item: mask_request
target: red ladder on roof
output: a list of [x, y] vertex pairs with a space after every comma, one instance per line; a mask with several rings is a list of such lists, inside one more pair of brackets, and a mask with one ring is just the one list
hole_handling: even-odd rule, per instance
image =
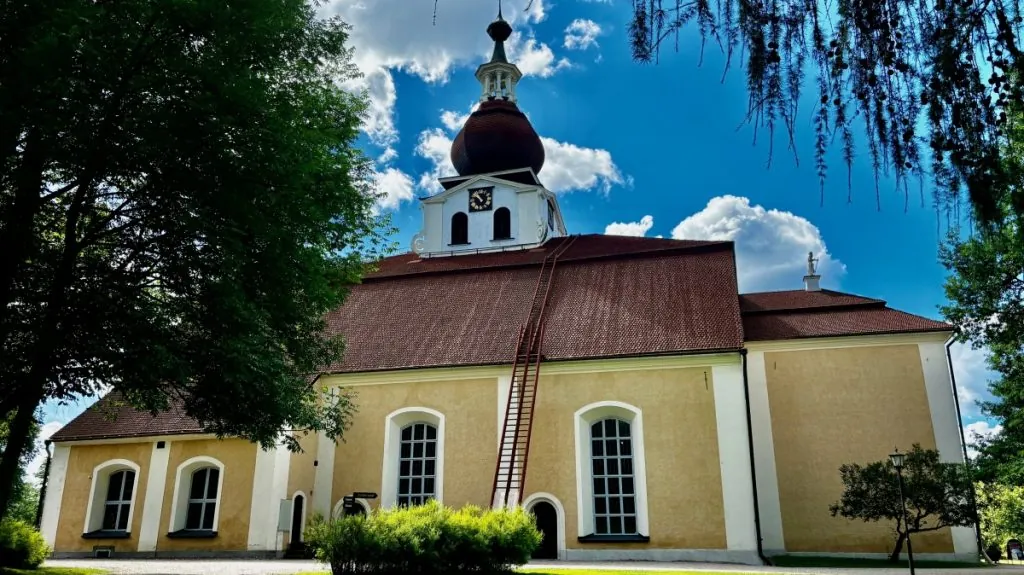
[[549, 297], [551, 285], [557, 261], [577, 239], [573, 236], [564, 240], [543, 260], [536, 284], [532, 304], [526, 322], [521, 327], [513, 365], [513, 374], [507, 400], [492, 491], [492, 507], [507, 507], [510, 501], [520, 505], [523, 496], [522, 489], [525, 481], [541, 357], [541, 347], [544, 331], [544, 314]]

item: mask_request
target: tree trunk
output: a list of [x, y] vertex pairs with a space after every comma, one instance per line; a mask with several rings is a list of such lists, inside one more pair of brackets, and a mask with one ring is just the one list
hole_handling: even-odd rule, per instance
[[28, 438], [34, 418], [35, 411], [42, 399], [41, 385], [35, 393], [25, 395], [9, 428], [6, 443], [6, 447], [0, 459], [0, 520], [4, 520], [13, 491], [16, 475], [20, 470], [20, 461], [28, 444]]
[[906, 537], [905, 533], [900, 532], [897, 539], [893, 550], [889, 557], [890, 562], [895, 562], [899, 561], [902, 550]]

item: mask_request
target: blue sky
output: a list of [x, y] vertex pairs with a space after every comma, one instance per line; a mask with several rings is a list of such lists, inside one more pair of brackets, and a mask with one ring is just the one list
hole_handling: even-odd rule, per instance
[[[884, 175], [880, 183], [881, 210], [876, 203], [874, 175], [863, 147], [852, 170], [852, 203], [848, 203], [847, 173], [837, 146], [830, 154], [830, 174], [822, 196], [813, 160], [813, 93], [802, 103], [797, 125], [798, 166], [780, 127], [775, 137], [773, 166], [766, 168], [769, 151], [768, 131], [761, 129], [755, 146], [753, 127], [743, 123], [747, 105], [745, 73], [737, 60], [722, 82], [724, 59], [716, 44], [707, 44], [703, 65], [698, 66], [700, 42], [693, 29], [682, 34], [677, 52], [669, 48], [656, 66], [633, 63], [625, 34], [632, 5], [625, 0], [535, 0], [529, 13], [523, 12], [528, 0], [505, 0], [504, 13], [516, 30], [507, 51], [525, 73], [516, 90], [520, 105], [544, 140], [548, 158], [539, 178], [558, 195], [570, 233], [622, 233], [736, 240], [742, 291], [800, 288], [808, 250], [820, 256], [823, 286], [886, 300], [894, 308], [939, 319], [945, 272], [937, 260], [940, 226], [927, 188], [922, 201], [915, 184], [905, 210], [905, 195]], [[473, 71], [489, 55], [491, 44], [484, 31], [496, 12], [496, 2], [481, 0], [438, 0], [437, 22], [432, 24], [433, 0], [335, 0], [323, 9], [340, 15], [353, 26], [351, 39], [362, 76], [348, 85], [367, 89], [372, 101], [361, 144], [378, 162], [378, 184], [385, 195], [379, 209], [392, 213], [403, 250], [420, 227], [420, 210], [414, 198], [432, 193], [435, 176], [452, 174], [447, 147], [480, 93]], [[987, 429], [972, 401], [985, 395], [986, 372], [982, 352], [958, 346], [953, 352], [965, 415], [978, 431]], [[92, 402], [88, 399], [71, 406], [47, 406], [45, 420], [53, 431]], [[814, 82], [812, 68], [804, 85]]]

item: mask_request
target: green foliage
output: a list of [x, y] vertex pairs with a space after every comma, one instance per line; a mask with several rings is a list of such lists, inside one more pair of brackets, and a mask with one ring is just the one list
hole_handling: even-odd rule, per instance
[[991, 483], [987, 484], [978, 482], [976, 486], [978, 505], [980, 515], [983, 540], [986, 545], [994, 545], [1003, 550], [1009, 539], [1024, 539], [1024, 486], [1014, 486]]
[[981, 228], [964, 238], [955, 233], [950, 235], [941, 252], [941, 261], [950, 273], [944, 288], [950, 304], [940, 308], [945, 317], [958, 328], [958, 340], [978, 348], [989, 348], [988, 365], [999, 377], [988, 385], [994, 400], [981, 403], [982, 411], [1003, 428], [995, 437], [976, 438], [980, 454], [975, 463], [982, 481], [1024, 485], [1024, 208], [1024, 102], [1017, 102], [1010, 110], [1006, 129], [1008, 141], [1004, 148], [1003, 167], [1011, 177], [1013, 195], [998, 203], [998, 217], [1001, 225], [993, 229]]
[[[25, 472], [28, 465], [37, 452], [36, 443], [39, 431], [38, 420], [34, 420], [30, 428], [28, 442], [31, 448], [25, 449], [20, 460], [10, 499], [4, 516], [30, 524], [34, 525], [39, 497], [39, 491], [31, 482], [26, 481]], [[0, 453], [6, 450], [8, 432], [11, 417], [0, 419]]]
[[334, 575], [353, 573], [419, 573], [430, 574], [510, 571], [513, 567], [525, 564], [540, 543], [542, 535], [537, 529], [531, 515], [521, 508], [502, 510], [484, 510], [475, 506], [467, 506], [457, 510], [445, 507], [434, 500], [420, 506], [376, 510], [368, 516], [356, 515], [330, 521], [315, 518], [305, 532], [306, 541], [315, 551], [317, 559], [329, 563]]
[[965, 466], [960, 464], [941, 462], [937, 450], [924, 450], [917, 443], [906, 455], [903, 471], [907, 515], [904, 523], [897, 473], [889, 458], [864, 465], [854, 463], [841, 465], [840, 470], [844, 490], [840, 500], [830, 506], [831, 515], [868, 522], [889, 521], [894, 522], [895, 544], [890, 559], [898, 559], [908, 532], [913, 533], [939, 530], [945, 527], [973, 525], [975, 520], [970, 494], [970, 477]]
[[0, 524], [0, 567], [9, 567], [19, 569], [33, 569], [41, 565], [51, 551], [40, 533], [27, 523], [11, 519], [4, 519]]
[[376, 214], [373, 164], [355, 145], [368, 100], [341, 87], [358, 72], [351, 62], [346, 24], [320, 15], [316, 0], [282, 0], [267, 2], [41, 0], [33, 3], [5, 3], [0, 17], [0, 357], [0, 417], [17, 413], [0, 467], [0, 514], [4, 513], [32, 415], [41, 401], [94, 395], [109, 386], [134, 407], [157, 412], [176, 402], [212, 433], [272, 444], [282, 429], [322, 431], [334, 439], [342, 435], [354, 409], [350, 395], [326, 398], [310, 380], [341, 357], [344, 342], [326, 325], [326, 315], [337, 309], [370, 262], [386, 251], [387, 221]]

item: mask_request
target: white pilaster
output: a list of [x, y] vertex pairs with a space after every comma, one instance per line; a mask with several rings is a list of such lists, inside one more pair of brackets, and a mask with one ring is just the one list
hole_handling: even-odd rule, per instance
[[747, 373], [754, 444], [756, 478], [763, 547], [766, 554], [779, 554], [785, 551], [785, 547], [778, 482], [777, 470], [774, 455], [773, 432], [771, 420], [764, 351], [750, 351], [747, 356]]
[[272, 491], [266, 503], [270, 507], [267, 519], [266, 536], [266, 544], [270, 549], [283, 550], [284, 546], [283, 533], [278, 530], [281, 508], [280, 501], [288, 498], [287, 488], [290, 469], [291, 453], [284, 444], [279, 444], [274, 452], [274, 462]]
[[757, 546], [751, 472], [747, 431], [745, 400], [741, 365], [713, 366], [712, 371], [723, 501], [727, 543], [729, 551], [744, 550], [756, 550]]
[[138, 546], [138, 552], [151, 552], [156, 550], [160, 527], [161, 517], [171, 445], [171, 441], [163, 441], [163, 448], [158, 448], [159, 442], [154, 442], [147, 475], [146, 492], [143, 504], [142, 515]]
[[331, 518], [332, 510], [332, 497], [334, 466], [336, 445], [324, 432], [319, 432], [317, 444], [317, 465], [315, 469], [314, 484], [312, 496], [312, 509], [314, 513], [320, 513], [326, 518]]
[[[936, 446], [941, 461], [960, 463], [964, 462], [960, 432], [960, 422], [957, 416], [945, 345], [938, 342], [918, 343]], [[954, 546], [954, 553], [967, 555], [977, 553], [977, 541], [974, 527], [955, 527], [951, 529]]]
[[257, 452], [253, 475], [248, 540], [248, 551], [264, 551], [273, 549], [273, 545], [268, 547], [267, 542], [276, 529], [268, 533], [268, 527], [271, 516], [275, 515], [275, 510], [278, 506], [278, 501], [273, 498], [273, 491], [275, 474], [276, 450], [267, 450], [257, 447]]
[[61, 511], [62, 500], [70, 452], [70, 447], [58, 444], [53, 444], [53, 452], [47, 482], [47, 488], [40, 528], [42, 536], [50, 547], [54, 547], [57, 529]]

